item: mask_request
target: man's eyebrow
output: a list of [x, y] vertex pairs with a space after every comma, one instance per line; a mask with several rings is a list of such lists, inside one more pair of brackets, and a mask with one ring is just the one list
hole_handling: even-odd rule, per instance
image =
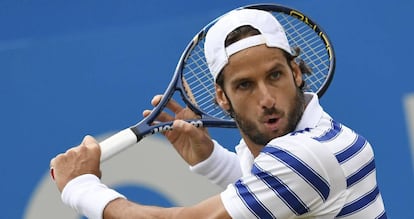
[[285, 67], [285, 65], [284, 65], [278, 61], [279, 62], [274, 63], [269, 69], [268, 72], [270, 72], [278, 70], [283, 70]]
[[249, 77], [243, 76], [239, 76], [241, 77], [237, 77], [229, 82], [231, 83], [229, 84], [237, 84], [242, 82], [250, 80], [249, 79]]

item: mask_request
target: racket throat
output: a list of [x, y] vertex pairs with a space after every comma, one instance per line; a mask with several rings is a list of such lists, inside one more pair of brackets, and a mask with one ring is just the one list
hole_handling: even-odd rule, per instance
[[138, 142], [143, 139], [144, 135], [139, 131], [137, 127], [131, 127], [130, 130], [135, 134], [137, 138], [137, 142]]

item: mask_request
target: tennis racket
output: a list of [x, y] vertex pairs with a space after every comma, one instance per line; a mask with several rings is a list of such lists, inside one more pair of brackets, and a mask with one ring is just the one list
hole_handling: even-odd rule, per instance
[[[176, 91], [180, 93], [183, 101], [187, 106], [197, 114], [201, 116], [201, 119], [191, 120], [187, 121], [198, 127], [209, 127], [236, 128], [236, 123], [215, 102], [215, 83], [213, 77], [210, 73], [204, 55], [204, 42], [206, 34], [209, 29], [219, 18], [206, 25], [199, 33], [198, 32], [185, 49], [181, 56], [172, 79], [158, 104], [147, 117], [135, 125], [121, 131], [101, 142], [101, 162], [106, 160], [118, 153], [140, 141], [147, 136], [166, 131], [171, 130], [173, 121], [169, 122], [155, 122], [156, 118], [165, 108], [168, 102]], [[307, 16], [297, 10], [274, 4], [257, 4], [239, 8], [248, 8], [264, 10], [273, 14], [285, 29], [289, 42], [292, 47], [300, 47], [301, 55], [297, 58], [306, 62], [312, 70], [312, 73], [304, 76], [307, 86], [305, 90], [315, 92], [321, 97], [328, 87], [332, 79], [334, 73], [335, 61], [334, 51], [330, 42], [325, 32], [312, 20]]]

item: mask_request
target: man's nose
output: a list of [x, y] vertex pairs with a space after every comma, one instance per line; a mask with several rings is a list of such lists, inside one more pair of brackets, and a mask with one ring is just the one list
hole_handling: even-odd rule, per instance
[[261, 107], [265, 108], [269, 108], [274, 107], [276, 103], [276, 99], [275, 98], [273, 94], [272, 96], [272, 92], [270, 88], [269, 90], [269, 87], [265, 85], [261, 85], [260, 87], [259, 85], [259, 102], [261, 106]]

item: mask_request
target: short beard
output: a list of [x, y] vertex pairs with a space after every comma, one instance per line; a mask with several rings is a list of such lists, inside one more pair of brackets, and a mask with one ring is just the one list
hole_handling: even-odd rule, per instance
[[[294, 101], [294, 106], [292, 110], [285, 115], [288, 119], [288, 123], [286, 127], [282, 127], [281, 133], [276, 136], [268, 136], [264, 134], [259, 132], [256, 126], [253, 122], [243, 119], [233, 108], [230, 102], [230, 108], [229, 112], [231, 116], [236, 122], [241, 132], [245, 134], [253, 142], [258, 145], [265, 145], [274, 138], [282, 136], [294, 131], [301, 118], [303, 114], [305, 103], [304, 93], [298, 87], [297, 90]], [[281, 115], [281, 111], [275, 108], [271, 108], [266, 110], [265, 114], [271, 114], [273, 113]]]

